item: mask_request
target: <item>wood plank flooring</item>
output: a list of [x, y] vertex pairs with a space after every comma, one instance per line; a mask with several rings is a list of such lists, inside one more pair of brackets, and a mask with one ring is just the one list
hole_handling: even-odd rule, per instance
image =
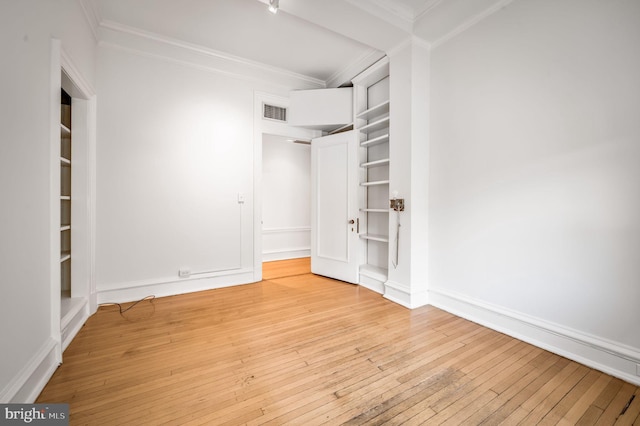
[[377, 425], [381, 424], [434, 425], [536, 425], [640, 425], [640, 392], [638, 387], [429, 306], [411, 311], [393, 303], [367, 289], [309, 274], [308, 259], [265, 264], [263, 282], [141, 302], [121, 316], [116, 306], [104, 307], [92, 316], [64, 353], [64, 361], [38, 398], [38, 402], [69, 402], [72, 425], [286, 425]]

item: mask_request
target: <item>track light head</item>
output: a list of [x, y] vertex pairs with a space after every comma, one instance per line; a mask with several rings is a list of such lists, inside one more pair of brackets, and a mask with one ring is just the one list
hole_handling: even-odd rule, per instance
[[271, 13], [275, 14], [278, 12], [279, 6], [279, 0], [269, 0], [269, 4], [268, 9]]

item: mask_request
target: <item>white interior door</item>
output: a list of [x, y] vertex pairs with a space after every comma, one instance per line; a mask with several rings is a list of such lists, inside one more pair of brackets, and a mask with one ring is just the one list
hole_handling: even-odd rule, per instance
[[311, 147], [311, 160], [312, 164], [311, 175], [312, 186], [311, 221], [311, 269], [313, 273], [352, 283], [359, 283], [358, 248], [358, 231], [357, 227], [358, 215], [358, 139], [354, 130], [333, 135], [313, 139]]

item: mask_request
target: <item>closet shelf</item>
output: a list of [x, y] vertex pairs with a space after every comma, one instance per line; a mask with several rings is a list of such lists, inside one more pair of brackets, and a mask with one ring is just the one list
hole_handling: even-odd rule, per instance
[[367, 208], [361, 208], [360, 211], [366, 213], [389, 213], [389, 209], [385, 209]]
[[61, 166], [69, 166], [71, 165], [71, 161], [68, 159], [64, 157], [60, 157]]
[[66, 196], [62, 195], [64, 196], [60, 196], [60, 200], [69, 201], [71, 200], [71, 196]]
[[382, 181], [378, 181], [364, 182], [360, 183], [361, 186], [366, 186], [364, 187], [372, 186], [376, 186], [389, 184], [389, 180], [380, 180]]
[[360, 234], [360, 238], [365, 239], [365, 240], [376, 241], [388, 243], [390, 241], [389, 240], [388, 236], [383, 235], [369, 234]]
[[62, 263], [71, 259], [71, 253], [67, 251], [61, 253], [61, 257], [60, 262]]
[[389, 112], [390, 101], [388, 100], [357, 114], [356, 118], [361, 119], [369, 120], [369, 119]]
[[71, 226], [69, 225], [62, 225], [60, 229], [61, 232], [70, 230], [71, 228]]
[[384, 143], [389, 141], [389, 134], [385, 134], [369, 140], [362, 141], [360, 144], [361, 147], [368, 147]]
[[71, 136], [71, 132], [70, 128], [61, 123], [60, 125], [61, 131], [61, 137], [69, 137]]
[[361, 163], [359, 167], [367, 168], [381, 166], [388, 165], [390, 161], [387, 157], [386, 159], [382, 159], [368, 162]]
[[87, 298], [83, 297], [78, 297], [72, 298], [70, 291], [63, 291], [61, 297], [61, 329], [65, 329], [71, 322], [74, 318], [88, 303]]
[[383, 129], [389, 127], [389, 117], [385, 117], [385, 118], [380, 119], [359, 128], [359, 131], [367, 134], [374, 131]]
[[359, 270], [360, 274], [379, 281], [383, 282], [387, 280], [388, 274], [388, 269], [368, 264], [361, 265]]

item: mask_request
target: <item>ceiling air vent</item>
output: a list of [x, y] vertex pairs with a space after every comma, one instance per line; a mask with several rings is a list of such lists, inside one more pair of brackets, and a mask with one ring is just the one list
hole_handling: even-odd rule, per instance
[[287, 109], [283, 107], [275, 106], [273, 105], [263, 104], [263, 118], [277, 121], [286, 122], [287, 120]]

